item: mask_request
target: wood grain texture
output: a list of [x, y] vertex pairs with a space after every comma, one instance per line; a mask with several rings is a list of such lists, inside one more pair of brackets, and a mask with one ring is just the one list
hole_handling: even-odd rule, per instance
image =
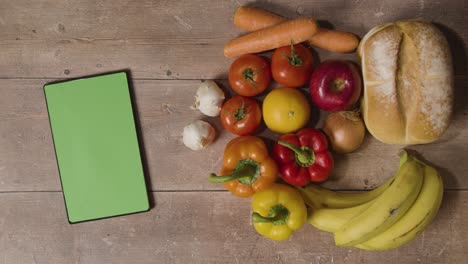
[[[236, 7], [243, 4], [251, 4], [290, 18], [308, 16], [321, 20], [321, 25], [355, 33], [362, 37], [369, 29], [381, 23], [402, 19], [421, 18], [438, 23], [444, 30], [451, 43], [451, 47], [455, 54], [456, 74], [468, 74], [466, 43], [468, 39], [468, 25], [467, 8], [462, 1], [436, 1], [414, 0], [382, 1], [365, 0], [349, 1], [336, 0], [328, 1], [289, 1], [285, 0], [271, 1], [211, 1], [207, 0], [191, 1], [150, 1], [108, 0], [96, 2], [91, 0], [82, 0], [59, 3], [54, 0], [40, 0], [36, 1], [18, 0], [0, 4], [0, 26], [2, 30], [0, 37], [0, 78], [18, 77], [41, 78], [65, 78], [93, 74], [97, 71], [110, 71], [126, 68], [132, 69], [135, 78], [178, 79], [202, 79], [225, 78], [230, 61], [223, 57], [223, 46], [230, 39], [242, 33], [232, 25], [232, 14]], [[356, 59], [355, 55], [339, 55], [318, 50], [321, 59], [332, 58]]]
[[113, 263], [254, 263], [432, 263], [463, 263], [468, 257], [468, 230], [461, 226], [466, 226], [468, 217], [468, 191], [447, 191], [441, 210], [434, 222], [422, 234], [409, 244], [398, 249], [384, 252], [369, 252], [352, 248], [335, 247], [332, 234], [320, 231], [307, 224], [293, 234], [289, 240], [280, 243], [266, 239], [257, 234], [250, 222], [250, 200], [240, 200], [227, 192], [191, 192], [175, 193], [169, 192], [155, 193], [157, 207], [149, 212], [71, 225], [67, 223], [61, 193], [20, 193], [0, 194], [0, 225], [2, 229], [0, 236], [0, 264], [19, 263], [86, 263], [90, 264]]
[[[181, 80], [137, 80], [132, 83], [141, 130], [142, 147], [146, 162], [152, 190], [221, 190], [224, 186], [208, 183], [207, 177], [210, 172], [218, 172], [221, 165], [224, 146], [234, 136], [223, 130], [218, 118], [207, 118], [197, 111], [190, 108], [194, 101], [194, 94], [201, 81]], [[0, 191], [61, 191], [42, 87], [48, 80], [0, 80], [0, 147]], [[450, 128], [440, 140], [432, 144], [408, 147], [408, 149], [415, 150], [440, 169], [448, 189], [468, 189], [468, 181], [465, 176], [466, 166], [464, 160], [468, 153], [468, 107], [465, 103], [468, 99], [468, 93], [465, 88], [468, 84], [468, 78], [458, 77], [456, 81], [456, 101], [455, 114]], [[324, 184], [328, 187], [338, 189], [361, 189], [372, 188], [381, 183], [396, 171], [400, 146], [393, 146], [380, 143], [368, 134], [362, 147], [358, 152], [345, 155], [335, 155], [336, 165], [332, 178]], [[182, 144], [181, 135], [184, 126], [201, 117], [216, 126], [219, 136], [213, 145], [201, 152], [191, 151]], [[266, 130], [258, 134], [270, 143], [278, 136], [273, 133]], [[227, 82], [217, 82], [229, 93]], [[316, 125], [320, 127], [321, 119]]]
[[[225, 1], [113, 0], [82, 0], [68, 1], [46, 0], [0, 0], [0, 264], [24, 263], [315, 263], [464, 263], [468, 258], [468, 230], [468, 182], [466, 178], [468, 149], [468, 59], [468, 6], [463, 0], [445, 1], [411, 0], [380, 1], [366, 0], [321, 0], [317, 1], [295, 0], [254, 1], [246, 0]], [[290, 18], [306, 16], [318, 19], [321, 25], [355, 33], [361, 37], [371, 28], [382, 23], [401, 19], [420, 18], [435, 22], [447, 37], [453, 54], [456, 77], [455, 110], [452, 124], [442, 139], [432, 144], [411, 147], [438, 168], [444, 179], [446, 191], [441, 210], [433, 224], [412, 243], [396, 250], [378, 253], [334, 246], [332, 235], [306, 225], [289, 240], [279, 244], [257, 235], [250, 222], [250, 200], [236, 198], [219, 185], [207, 183], [208, 172], [219, 172], [224, 145], [234, 136], [222, 130], [218, 118], [207, 118], [190, 109], [195, 91], [202, 79], [217, 79], [227, 92], [227, 71], [232, 60], [225, 59], [222, 53], [225, 42], [243, 33], [232, 25], [232, 14], [236, 7], [245, 4], [260, 7]], [[119, 70], [130, 70], [149, 185], [156, 204], [150, 212], [72, 225], [67, 223], [42, 86], [49, 81]], [[359, 190], [372, 188], [381, 183], [396, 170], [398, 146], [385, 145], [368, 136], [359, 152], [346, 155], [335, 155], [336, 166], [333, 176], [324, 185], [336, 189]], [[185, 125], [199, 117], [215, 125], [219, 134], [214, 144], [202, 152], [189, 151], [181, 142], [181, 132]], [[356, 54], [336, 54], [316, 49], [316, 57], [321, 61], [334, 58], [356, 60]], [[325, 114], [316, 112], [310, 125], [320, 127]], [[276, 135], [265, 130], [259, 133], [270, 145]]]

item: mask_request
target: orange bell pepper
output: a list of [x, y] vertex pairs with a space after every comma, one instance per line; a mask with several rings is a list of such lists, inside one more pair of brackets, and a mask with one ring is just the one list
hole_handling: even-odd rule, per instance
[[212, 172], [208, 180], [213, 183], [224, 183], [225, 188], [237, 196], [244, 198], [252, 196], [256, 192], [266, 189], [274, 183], [278, 176], [278, 168], [273, 158], [269, 155], [267, 147], [261, 138], [253, 136], [242, 136], [233, 139], [226, 145], [223, 160], [223, 165], [219, 176]]

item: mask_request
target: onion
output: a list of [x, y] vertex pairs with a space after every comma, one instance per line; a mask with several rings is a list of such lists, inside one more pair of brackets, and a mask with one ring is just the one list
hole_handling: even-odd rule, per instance
[[360, 116], [358, 112], [354, 111], [342, 111], [333, 113], [327, 116], [324, 123], [323, 130], [328, 137], [334, 151], [340, 153], [349, 153], [354, 151], [359, 148], [363, 141], [365, 134], [365, 127], [363, 121]]

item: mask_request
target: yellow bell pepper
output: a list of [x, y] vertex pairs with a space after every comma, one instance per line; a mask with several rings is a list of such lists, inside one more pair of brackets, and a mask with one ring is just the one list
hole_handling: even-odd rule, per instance
[[252, 199], [252, 208], [253, 210], [252, 219], [254, 227], [258, 233], [273, 240], [284, 240], [289, 238], [293, 231], [298, 229], [306, 222], [307, 216], [307, 210], [303, 199], [300, 193], [292, 187], [282, 184], [277, 184], [275, 183], [268, 189], [255, 193]]

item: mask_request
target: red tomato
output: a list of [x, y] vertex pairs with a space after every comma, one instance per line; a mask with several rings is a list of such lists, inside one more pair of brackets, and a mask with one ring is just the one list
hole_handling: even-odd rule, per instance
[[229, 71], [229, 83], [233, 90], [238, 94], [244, 96], [254, 96], [263, 92], [268, 86], [271, 80], [271, 75], [269, 62], [264, 57], [252, 54], [246, 54], [236, 59], [231, 65]]
[[251, 134], [255, 132], [259, 126], [261, 121], [262, 115], [260, 107], [256, 100], [246, 97], [239, 96], [235, 96], [228, 100], [223, 104], [222, 109], [220, 115], [222, 124], [225, 129], [234, 134], [239, 135], [247, 135]]
[[311, 50], [300, 44], [295, 44], [297, 45], [286, 46], [276, 49], [272, 55], [271, 66], [273, 79], [280, 84], [289, 87], [300, 87], [307, 83], [310, 79], [313, 68], [313, 58]]

